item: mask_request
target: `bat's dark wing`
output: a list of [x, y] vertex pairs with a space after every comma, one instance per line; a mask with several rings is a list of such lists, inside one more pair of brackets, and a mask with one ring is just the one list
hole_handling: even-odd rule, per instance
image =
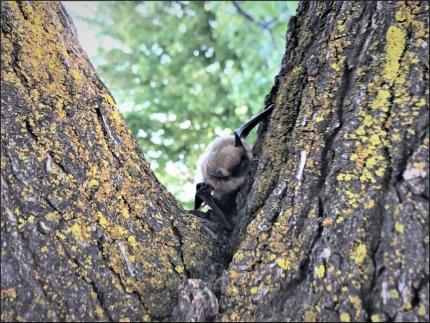
[[239, 128], [234, 131], [234, 134], [240, 138], [245, 138], [254, 127], [265, 117], [273, 110], [274, 106], [273, 104], [269, 106], [265, 109], [265, 110], [244, 124]]
[[195, 210], [199, 209], [201, 205], [202, 205], [204, 201], [203, 200], [200, 196], [199, 191], [200, 186], [205, 183], [198, 183], [196, 186], [195, 202], [194, 209]]
[[219, 208], [216, 203], [212, 195], [213, 190], [214, 192], [214, 187], [206, 183], [198, 183], [196, 187], [195, 204], [195, 209], [198, 209], [204, 201], [211, 208], [217, 220], [220, 221], [224, 228], [231, 231], [233, 227], [231, 223], [227, 220], [223, 212]]

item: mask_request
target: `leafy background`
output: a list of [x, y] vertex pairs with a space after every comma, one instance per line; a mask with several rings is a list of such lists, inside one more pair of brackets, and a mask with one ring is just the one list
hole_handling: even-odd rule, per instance
[[207, 144], [217, 136], [228, 135], [245, 121], [263, 109], [264, 96], [269, 92], [280, 66], [288, 20], [295, 12], [298, 1], [240, 1], [226, 2], [222, 1], [136, 2], [117, 1], [113, 2], [76, 2], [62, 1], [77, 26], [80, 41], [100, 76], [112, 93], [131, 131], [140, 144], [158, 178], [186, 208], [191, 208], [195, 190], [194, 185], [197, 161]]

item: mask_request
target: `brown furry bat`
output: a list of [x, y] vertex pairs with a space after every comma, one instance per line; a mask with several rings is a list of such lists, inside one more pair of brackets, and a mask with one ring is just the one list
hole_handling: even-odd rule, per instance
[[252, 156], [251, 147], [243, 140], [254, 127], [267, 115], [274, 109], [272, 105], [233, 132], [234, 135], [218, 138], [211, 143], [199, 160], [199, 169], [200, 175], [197, 186], [195, 204], [195, 210], [199, 209], [204, 203], [210, 206], [215, 216], [227, 230], [231, 230], [233, 225], [227, 220], [236, 214], [236, 196], [238, 191], [245, 181], [245, 177], [248, 171]]

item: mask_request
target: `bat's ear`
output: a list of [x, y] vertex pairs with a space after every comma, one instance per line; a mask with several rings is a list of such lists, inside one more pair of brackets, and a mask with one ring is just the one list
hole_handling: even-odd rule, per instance
[[235, 147], [243, 147], [243, 144], [241, 140], [239, 135], [235, 132], [234, 131], [235, 141]]

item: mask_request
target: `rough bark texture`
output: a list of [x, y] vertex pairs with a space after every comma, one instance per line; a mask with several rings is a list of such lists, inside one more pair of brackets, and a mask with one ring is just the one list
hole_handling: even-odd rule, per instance
[[255, 149], [259, 159], [253, 183], [247, 194], [242, 216], [245, 221], [239, 229], [238, 247], [223, 280], [220, 320], [367, 321], [427, 321], [429, 316], [429, 179], [428, 22], [429, 2], [340, 2], [305, 2], [300, 5], [296, 19], [291, 21], [287, 37], [287, 46], [281, 70], [266, 101], [277, 104], [264, 138], [261, 132]]
[[1, 124], [1, 320], [11, 321], [16, 320], [38, 321], [49, 320], [149, 320], [169, 318], [176, 302], [178, 285], [189, 275], [212, 283], [219, 274], [223, 260], [217, 249], [223, 242], [223, 237], [210, 232], [217, 230], [197, 217], [187, 216], [155, 178], [136, 143], [131, 136], [108, 91], [97, 76], [87, 57], [80, 47], [70, 18], [58, 2], [9, 2], [1, 1]]
[[[217, 307], [210, 290], [219, 298], [220, 313], [215, 320], [247, 321], [251, 320], [338, 321], [428, 320], [429, 306], [429, 180], [428, 17], [428, 2], [303, 2], [289, 27], [286, 51], [280, 72], [266, 101], [276, 105], [269, 122], [260, 128], [255, 153], [259, 159], [248, 188], [243, 190], [238, 201], [242, 208], [235, 232], [227, 239], [217, 225], [185, 213], [154, 177], [135, 141], [129, 134], [112, 98], [79, 46], [70, 19], [60, 4], [51, 2], [2, 2], [1, 24], [2, 96], [1, 161], [1, 320], [170, 320], [179, 290], [191, 284], [185, 278], [198, 278], [204, 296], [209, 294], [208, 311], [211, 317]], [[189, 291], [184, 289], [179, 318], [203, 313]]]

